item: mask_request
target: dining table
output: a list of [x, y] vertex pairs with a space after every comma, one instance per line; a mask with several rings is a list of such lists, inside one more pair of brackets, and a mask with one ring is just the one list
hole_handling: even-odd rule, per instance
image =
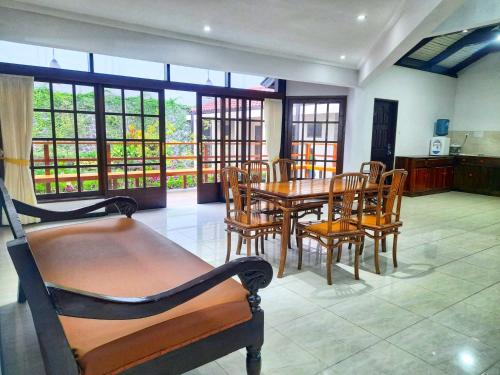
[[[294, 180], [286, 182], [272, 182], [254, 183], [251, 185], [252, 193], [263, 198], [278, 204], [283, 213], [283, 220], [281, 232], [281, 243], [279, 268], [277, 277], [282, 278], [284, 274], [288, 247], [288, 238], [290, 234], [291, 224], [291, 216], [294, 205], [307, 200], [327, 200], [329, 196], [331, 179], [326, 178], [324, 179], [312, 179]], [[343, 180], [336, 180], [332, 192], [334, 196], [341, 196], [345, 190], [345, 185]], [[365, 187], [365, 192], [377, 192], [379, 184], [375, 183], [367, 183]], [[362, 190], [361, 184], [357, 189]]]

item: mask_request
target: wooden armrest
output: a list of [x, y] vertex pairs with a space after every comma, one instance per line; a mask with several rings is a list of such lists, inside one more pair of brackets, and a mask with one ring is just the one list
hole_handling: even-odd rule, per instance
[[[155, 295], [143, 297], [116, 297], [97, 294], [56, 285], [46, 282], [46, 287], [52, 299], [58, 315], [92, 319], [119, 320], [144, 318], [165, 312], [205, 292], [235, 275], [239, 277], [243, 285], [250, 293], [248, 300], [253, 311], [259, 311], [260, 298], [257, 294], [258, 289], [268, 286], [271, 281], [273, 273], [272, 268], [268, 262], [259, 257], [247, 257], [234, 260], [212, 270], [188, 282], [169, 290]], [[167, 276], [169, 271], [165, 270]]]
[[111, 205], [115, 205], [118, 211], [130, 218], [133, 213], [137, 211], [137, 202], [131, 197], [120, 196], [103, 200], [103, 201], [78, 209], [66, 211], [56, 211], [44, 209], [30, 205], [14, 199], [12, 199], [17, 213], [25, 215], [40, 218], [43, 222], [51, 221], [70, 220], [88, 217], [91, 212]]

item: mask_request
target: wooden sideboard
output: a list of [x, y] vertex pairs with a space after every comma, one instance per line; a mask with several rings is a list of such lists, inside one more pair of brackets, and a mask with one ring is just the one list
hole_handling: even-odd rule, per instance
[[500, 157], [474, 156], [456, 155], [458, 156], [438, 156], [434, 157], [426, 156], [397, 156], [395, 164], [396, 168], [402, 168], [407, 170], [409, 175], [406, 181], [405, 191], [405, 195], [414, 196], [453, 190], [490, 195], [500, 196]]

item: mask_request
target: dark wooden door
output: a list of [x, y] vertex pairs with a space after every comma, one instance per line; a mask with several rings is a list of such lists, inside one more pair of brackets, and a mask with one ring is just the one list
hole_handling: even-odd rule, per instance
[[383, 162], [386, 166], [387, 170], [393, 169], [394, 163], [394, 153], [396, 133], [397, 116], [398, 102], [396, 101], [379, 99], [375, 99], [373, 119], [372, 141], [371, 156], [371, 160]]

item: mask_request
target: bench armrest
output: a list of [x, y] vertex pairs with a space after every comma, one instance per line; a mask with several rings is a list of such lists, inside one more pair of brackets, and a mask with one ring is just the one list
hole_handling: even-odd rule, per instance
[[[273, 272], [271, 265], [260, 257], [246, 257], [231, 261], [179, 286], [152, 296], [140, 297], [115, 297], [102, 295], [46, 283], [47, 290], [59, 315], [92, 319], [120, 320], [144, 318], [162, 313], [190, 300], [237, 274], [243, 285], [249, 292], [248, 300], [253, 312], [259, 311], [260, 298], [257, 294], [258, 289], [268, 286], [271, 281]], [[168, 270], [164, 271], [168, 274]]]
[[52, 221], [69, 220], [85, 218], [91, 216], [87, 214], [99, 209], [111, 205], [115, 205], [118, 211], [130, 218], [137, 209], [137, 203], [133, 198], [122, 196], [106, 199], [97, 203], [88, 206], [73, 210], [63, 211], [56, 211], [44, 209], [30, 205], [14, 199], [12, 199], [17, 213], [25, 215], [40, 218], [43, 222]]

